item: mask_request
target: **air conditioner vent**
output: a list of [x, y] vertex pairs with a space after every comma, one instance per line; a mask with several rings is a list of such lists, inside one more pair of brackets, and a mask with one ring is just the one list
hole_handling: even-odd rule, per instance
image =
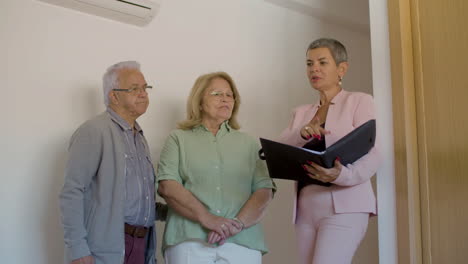
[[91, 14], [115, 20], [140, 26], [148, 24], [154, 17], [159, 9], [161, 0], [38, 0], [40, 1], [49, 3]]

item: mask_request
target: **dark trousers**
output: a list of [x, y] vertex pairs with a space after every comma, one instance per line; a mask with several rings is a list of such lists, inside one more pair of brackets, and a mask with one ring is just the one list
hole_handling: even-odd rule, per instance
[[144, 264], [145, 262], [145, 252], [147, 245], [147, 240], [148, 234], [144, 237], [140, 238], [132, 236], [128, 234], [125, 234], [125, 259], [124, 264]]

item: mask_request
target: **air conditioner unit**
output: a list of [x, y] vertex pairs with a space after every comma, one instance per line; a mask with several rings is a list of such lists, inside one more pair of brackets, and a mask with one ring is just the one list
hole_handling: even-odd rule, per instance
[[126, 23], [142, 26], [146, 25], [154, 18], [158, 11], [162, 0], [38, 0], [40, 1], [72, 9], [91, 14]]

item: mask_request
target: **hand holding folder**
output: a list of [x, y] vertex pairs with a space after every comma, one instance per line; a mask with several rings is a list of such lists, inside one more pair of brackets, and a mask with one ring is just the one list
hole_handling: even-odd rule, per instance
[[260, 139], [262, 147], [260, 151], [260, 158], [266, 160], [269, 173], [272, 178], [285, 179], [299, 181], [306, 184], [317, 184], [326, 186], [330, 186], [331, 184], [318, 181], [309, 177], [301, 166], [311, 161], [325, 168], [330, 168], [334, 166], [334, 161], [340, 156], [340, 161], [344, 166], [354, 162], [369, 152], [375, 143], [376, 131], [376, 127], [375, 120], [370, 120], [352, 131], [329, 147], [325, 150], [320, 152], [301, 147], [297, 147], [261, 138]]

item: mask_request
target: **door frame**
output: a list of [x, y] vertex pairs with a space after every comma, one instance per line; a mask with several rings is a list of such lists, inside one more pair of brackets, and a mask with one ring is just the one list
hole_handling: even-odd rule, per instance
[[386, 158], [386, 164], [378, 173], [377, 182], [379, 209], [379, 249], [380, 263], [422, 263], [422, 246], [421, 231], [423, 227], [421, 205], [421, 195], [425, 195], [423, 187], [421, 194], [420, 187], [424, 179], [420, 179], [420, 169], [418, 149], [417, 110], [416, 100], [417, 92], [416, 85], [421, 77], [420, 62], [413, 58], [418, 58], [419, 46], [419, 29], [416, 22], [418, 17], [416, 6], [419, 0], [369, 0], [372, 57], [373, 85], [378, 117], [381, 122], [379, 134], [386, 139], [383, 143], [383, 153]]

